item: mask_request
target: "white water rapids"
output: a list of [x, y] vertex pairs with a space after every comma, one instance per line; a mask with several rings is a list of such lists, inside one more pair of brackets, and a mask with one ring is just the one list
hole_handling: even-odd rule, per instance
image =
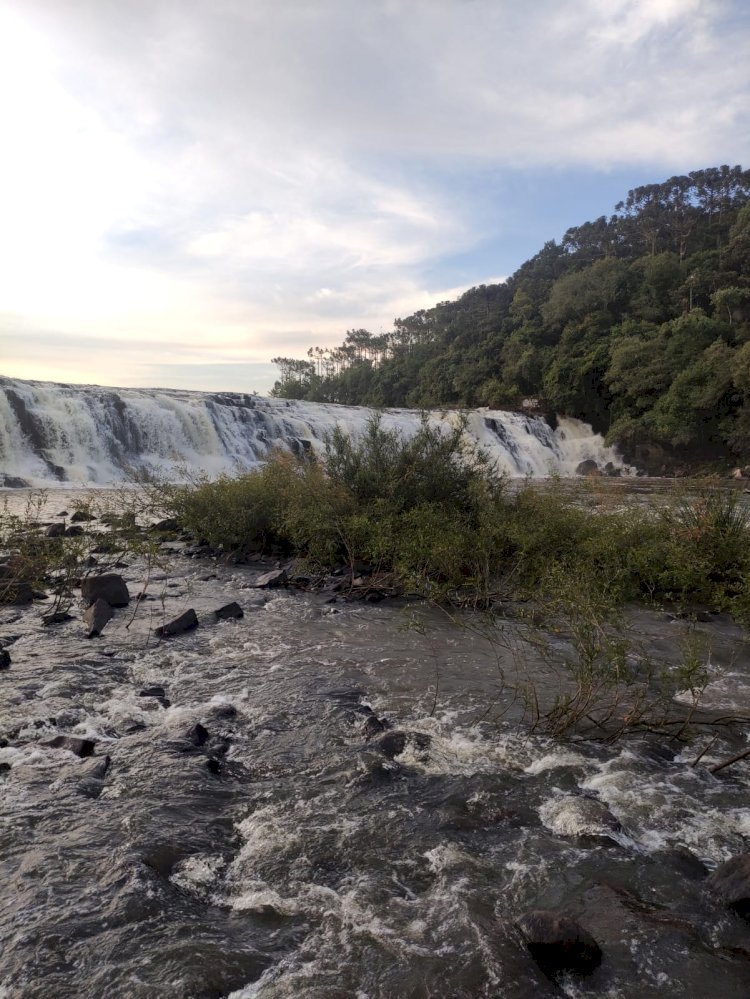
[[[272, 449], [281, 448], [298, 453], [321, 450], [326, 436], [336, 425], [357, 436], [375, 411], [367, 408], [277, 399], [237, 393], [207, 393], [166, 389], [120, 389], [25, 381], [0, 377], [0, 486], [110, 485], [125, 481], [145, 472], [174, 480], [196, 472], [212, 476], [246, 470], [263, 461]], [[467, 411], [467, 434], [493, 457], [499, 470], [512, 477], [572, 476], [582, 461], [591, 460], [600, 468], [622, 469], [622, 461], [587, 424], [568, 418], [560, 418], [554, 431], [541, 417], [494, 410]], [[415, 433], [422, 415], [417, 410], [389, 409], [382, 411], [383, 427], [399, 429], [406, 437]], [[456, 423], [459, 412], [429, 413], [430, 423], [447, 426]]]

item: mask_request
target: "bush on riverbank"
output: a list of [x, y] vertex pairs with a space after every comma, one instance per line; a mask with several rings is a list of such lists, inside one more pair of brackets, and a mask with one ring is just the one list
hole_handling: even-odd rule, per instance
[[233, 550], [276, 544], [321, 570], [335, 563], [369, 562], [377, 571], [393, 573], [403, 587], [441, 601], [458, 596], [484, 605], [498, 596], [541, 600], [553, 594], [563, 578], [598, 591], [613, 605], [631, 600], [668, 601], [730, 611], [744, 621], [750, 619], [750, 534], [747, 511], [735, 492], [705, 490], [648, 509], [629, 502], [619, 493], [617, 507], [592, 512], [584, 487], [572, 490], [562, 483], [525, 484], [515, 492], [493, 469], [486, 456], [466, 444], [460, 426], [445, 436], [425, 422], [416, 437], [406, 441], [375, 418], [359, 441], [334, 430], [321, 461], [276, 453], [263, 467], [244, 476], [166, 489], [168, 507], [190, 532], [217, 547]]

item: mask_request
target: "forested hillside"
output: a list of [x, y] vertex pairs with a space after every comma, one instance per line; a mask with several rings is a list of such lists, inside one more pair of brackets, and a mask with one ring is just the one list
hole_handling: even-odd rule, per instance
[[611, 215], [568, 230], [560, 242], [550, 241], [504, 283], [473, 288], [455, 300], [395, 321], [393, 331], [382, 335], [352, 329], [338, 348], [310, 348], [307, 359], [275, 358], [282, 373], [271, 394], [285, 397], [376, 406], [485, 406], [514, 409], [531, 396], [543, 411], [576, 416], [589, 422], [632, 458], [652, 467], [683, 462], [750, 461], [750, 170], [722, 165], [631, 190]]

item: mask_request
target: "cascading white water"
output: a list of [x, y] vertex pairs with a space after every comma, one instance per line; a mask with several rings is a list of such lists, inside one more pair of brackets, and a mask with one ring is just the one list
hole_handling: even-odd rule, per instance
[[[0, 378], [0, 486], [46, 486], [63, 483], [78, 485], [108, 485], [123, 482], [140, 473], [154, 473], [166, 479], [184, 479], [186, 474], [200, 472], [213, 476], [248, 469], [263, 461], [274, 447], [297, 452], [322, 450], [326, 434], [338, 425], [353, 436], [362, 432], [374, 411], [368, 408], [285, 400], [233, 393], [206, 393], [165, 389], [122, 389], [36, 382]], [[623, 469], [622, 460], [584, 422], [561, 417], [555, 430], [539, 417], [493, 410], [468, 411], [467, 434], [491, 455], [500, 470], [512, 477], [572, 476], [582, 461], [593, 460], [599, 468]], [[421, 417], [417, 410], [388, 409], [382, 412], [383, 425], [411, 436], [419, 426]], [[458, 418], [457, 412], [429, 413], [431, 423], [446, 426]]]

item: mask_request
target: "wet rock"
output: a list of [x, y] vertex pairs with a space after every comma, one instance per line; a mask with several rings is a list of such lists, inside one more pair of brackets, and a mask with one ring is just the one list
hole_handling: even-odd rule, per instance
[[213, 758], [209, 758], [206, 762], [206, 767], [209, 772], [214, 775], [219, 775], [222, 769], [221, 764], [219, 760]]
[[597, 799], [585, 796], [569, 795], [545, 803], [540, 810], [540, 815], [545, 825], [558, 835], [573, 837], [590, 836], [594, 837], [613, 838], [613, 834], [621, 833], [622, 827], [620, 822], [604, 804]]
[[373, 743], [374, 747], [388, 759], [393, 759], [404, 752], [408, 745], [413, 745], [415, 749], [423, 751], [429, 748], [431, 741], [430, 736], [424, 733], [395, 730], [383, 735]]
[[49, 538], [58, 538], [65, 535], [65, 527], [64, 523], [56, 523], [48, 526], [44, 533], [44, 537]]
[[74, 619], [73, 615], [72, 615], [66, 611], [59, 610], [43, 616], [42, 620], [43, 626], [47, 627], [57, 624], [65, 623]]
[[151, 685], [139, 691], [138, 696], [155, 700], [165, 709], [171, 707], [171, 701], [166, 695], [164, 688], [159, 685]]
[[274, 588], [286, 585], [288, 580], [286, 569], [275, 569], [263, 574], [257, 578], [253, 584], [255, 588]]
[[88, 629], [87, 638], [98, 637], [108, 622], [112, 618], [114, 613], [110, 604], [106, 601], [100, 598], [83, 612], [83, 620]]
[[64, 750], [72, 753], [81, 758], [92, 756], [96, 744], [94, 740], [64, 735], [60, 735], [40, 743], [45, 747]]
[[111, 760], [110, 756], [106, 755], [100, 759], [92, 760], [83, 770], [82, 777], [89, 779], [103, 780], [107, 774], [111, 764]]
[[728, 907], [745, 919], [750, 921], [750, 853], [735, 856], [719, 866], [708, 878], [707, 882], [712, 889], [724, 899]]
[[207, 751], [216, 757], [225, 757], [231, 747], [231, 742], [229, 738], [222, 736], [210, 738], [207, 748]]
[[11, 581], [7, 582], [0, 578], [0, 602], [14, 606], [22, 606], [31, 603], [34, 598], [34, 591], [30, 583], [22, 581]]
[[169, 637], [184, 633], [197, 627], [199, 623], [195, 610], [191, 608], [175, 619], [165, 625], [155, 629], [155, 635], [158, 637]]
[[380, 718], [373, 714], [365, 718], [363, 726], [363, 733], [366, 739], [369, 740], [387, 731], [390, 727], [387, 720]]
[[602, 474], [597, 463], [594, 459], [587, 459], [580, 462], [575, 470], [575, 475], [586, 476], [598, 476]]
[[3, 649], [0, 652], [0, 671], [9, 669], [11, 664], [11, 658], [10, 654], [7, 650]]
[[214, 611], [215, 620], [221, 620], [238, 619], [244, 617], [244, 612], [237, 602], [231, 602]]
[[185, 737], [193, 746], [200, 747], [204, 745], [208, 742], [210, 736], [208, 731], [201, 723], [197, 723], [189, 729]]
[[532, 956], [544, 973], [551, 978], [565, 971], [586, 975], [592, 972], [601, 964], [602, 954], [600, 947], [591, 934], [572, 918], [547, 910], [536, 910], [526, 914], [518, 921], [517, 925]]
[[215, 707], [212, 713], [215, 718], [221, 720], [228, 720], [236, 717], [238, 713], [237, 708], [230, 704], [222, 704]]
[[128, 589], [123, 577], [115, 573], [111, 573], [98, 576], [88, 576], [81, 581], [81, 594], [84, 601], [88, 606], [100, 599], [106, 601], [111, 607], [120, 607], [127, 606], [130, 598]]
[[79, 525], [72, 525], [65, 530], [64, 535], [67, 537], [76, 537], [83, 536], [85, 532], [83, 527]]
[[603, 470], [605, 475], [612, 477], [621, 477], [621, 469], [613, 464], [610, 460], [605, 465]]
[[89, 522], [96, 519], [92, 514], [84, 510], [75, 510], [71, 517], [71, 522], [75, 524]]

